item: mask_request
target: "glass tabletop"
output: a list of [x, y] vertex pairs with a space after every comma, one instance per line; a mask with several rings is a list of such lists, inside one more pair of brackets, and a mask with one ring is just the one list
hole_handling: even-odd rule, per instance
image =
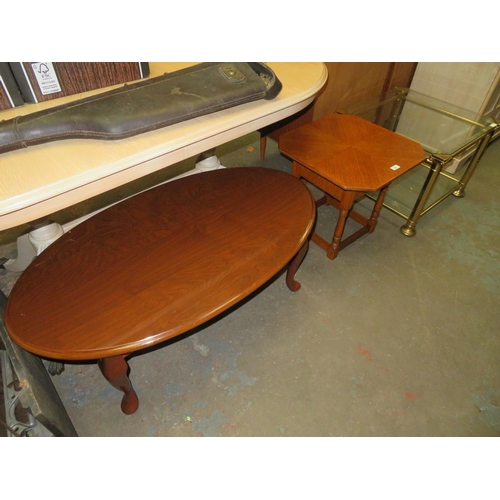
[[[396, 87], [395, 89], [376, 98], [347, 108], [343, 112], [361, 117], [420, 143], [430, 157], [438, 158], [444, 166], [465, 151], [475, 150], [481, 139], [499, 124], [489, 118], [409, 89]], [[383, 205], [404, 217], [409, 217], [429, 174], [430, 162], [425, 162], [391, 184]], [[454, 175], [442, 171], [427, 199], [422, 214], [429, 210], [456, 189], [458, 180]]]
[[426, 152], [433, 155], [444, 157], [453, 156], [478, 139], [497, 125], [491, 118], [478, 115], [468, 110], [405, 88], [396, 88], [374, 100], [364, 101], [343, 111], [348, 114], [354, 114], [420, 143]]

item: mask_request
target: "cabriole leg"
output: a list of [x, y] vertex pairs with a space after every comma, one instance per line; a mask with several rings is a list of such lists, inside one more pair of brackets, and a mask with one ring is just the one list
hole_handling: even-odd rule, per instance
[[123, 356], [115, 356], [113, 357], [100, 359], [98, 363], [100, 369], [103, 375], [110, 384], [117, 389], [122, 391], [124, 394], [121, 404], [122, 412], [127, 415], [132, 414], [138, 409], [139, 403], [138, 397], [130, 382], [128, 375], [129, 368], [128, 364]]
[[295, 280], [294, 279], [295, 274], [304, 258], [307, 252], [309, 244], [309, 240], [307, 240], [302, 247], [290, 263], [287, 272], [286, 279], [286, 283], [289, 289], [294, 292], [299, 290], [301, 287], [300, 283]]

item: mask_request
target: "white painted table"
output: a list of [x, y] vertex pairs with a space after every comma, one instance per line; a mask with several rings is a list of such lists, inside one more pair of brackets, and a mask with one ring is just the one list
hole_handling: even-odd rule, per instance
[[[0, 155], [0, 231], [4, 230], [45, 217], [57, 211], [204, 152], [293, 115], [310, 104], [326, 82], [327, 76], [326, 66], [322, 63], [268, 63], [283, 84], [283, 89], [273, 101], [262, 100], [249, 103], [173, 125], [165, 128], [117, 141], [70, 139], [34, 146]], [[0, 119], [9, 119], [108, 90], [108, 88], [37, 104], [31, 104], [1, 112]], [[187, 67], [195, 63], [150, 63], [151, 77]]]

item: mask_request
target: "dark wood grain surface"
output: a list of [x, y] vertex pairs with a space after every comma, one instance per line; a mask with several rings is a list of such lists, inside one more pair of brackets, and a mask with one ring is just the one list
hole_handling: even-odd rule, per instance
[[216, 316], [251, 293], [285, 267], [306, 243], [315, 218], [314, 200], [304, 184], [287, 173], [261, 168], [234, 168], [214, 171], [183, 178], [140, 194], [102, 212], [72, 229], [37, 257], [22, 275], [11, 292], [6, 311], [6, 326], [13, 340], [26, 349], [38, 355], [65, 360], [99, 359], [129, 353], [176, 336]]

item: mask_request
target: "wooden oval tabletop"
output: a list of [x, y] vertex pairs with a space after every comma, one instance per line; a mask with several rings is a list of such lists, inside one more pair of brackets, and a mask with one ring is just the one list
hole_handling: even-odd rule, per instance
[[284, 268], [305, 243], [314, 223], [315, 207], [313, 198], [304, 184], [289, 174], [264, 168], [251, 167], [224, 169], [188, 176], [152, 189], [111, 207], [78, 225], [55, 242], [33, 261], [20, 277], [10, 294], [5, 315], [6, 326], [12, 339], [25, 349], [41, 356], [64, 360], [95, 359], [130, 353], [179, 335], [219, 314], [251, 293]]

